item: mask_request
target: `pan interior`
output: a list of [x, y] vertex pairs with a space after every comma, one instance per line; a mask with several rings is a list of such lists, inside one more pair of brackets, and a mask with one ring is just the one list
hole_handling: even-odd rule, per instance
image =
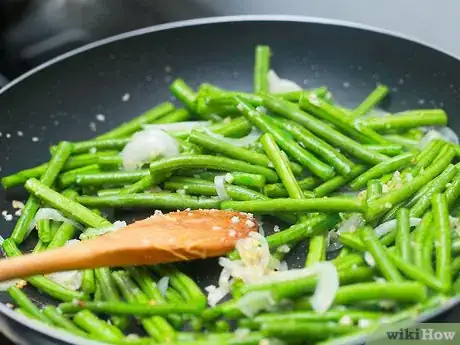
[[[240, 21], [211, 23], [201, 25], [178, 27], [163, 31], [146, 33], [98, 46], [65, 59], [35, 73], [4, 92], [0, 98], [0, 133], [0, 166], [2, 176], [49, 160], [49, 146], [61, 140], [85, 140], [104, 132], [165, 100], [172, 100], [167, 86], [177, 76], [194, 86], [206, 81], [226, 88], [250, 91], [252, 87], [253, 49], [256, 44], [269, 44], [273, 50], [272, 66], [280, 76], [293, 80], [307, 88], [327, 86], [339, 102], [345, 106], [356, 106], [379, 82], [392, 88], [391, 97], [382, 105], [385, 110], [392, 112], [413, 108], [443, 107], [449, 115], [449, 126], [460, 133], [460, 119], [456, 112], [460, 103], [460, 61], [427, 47], [399, 38], [356, 28], [327, 24], [283, 21]], [[184, 266], [202, 287], [215, 283], [219, 270], [215, 260], [202, 260]], [[19, 188], [6, 192], [0, 189], [0, 208], [12, 214], [11, 200], [25, 200], [27, 194]], [[110, 215], [113, 220], [122, 219], [129, 221], [152, 214], [152, 209], [143, 213], [117, 212]], [[290, 256], [288, 262], [290, 267], [303, 266], [305, 247], [299, 246]], [[11, 233], [17, 217], [11, 223], [0, 219], [0, 234], [6, 238]], [[47, 297], [29, 288], [28, 292], [37, 302], [48, 303]], [[103, 114], [106, 120], [102, 122], [96, 119], [96, 114]], [[274, 224], [266, 223], [266, 229], [269, 234]], [[6, 301], [6, 294], [0, 294], [0, 301]], [[29, 244], [36, 241], [32, 237]]]

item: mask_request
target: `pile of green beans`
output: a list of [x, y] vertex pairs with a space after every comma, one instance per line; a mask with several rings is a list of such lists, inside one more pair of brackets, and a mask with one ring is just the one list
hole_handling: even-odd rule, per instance
[[[337, 104], [326, 87], [275, 94], [268, 78], [272, 54], [269, 46], [255, 47], [253, 93], [225, 89], [208, 83], [193, 87], [180, 78], [173, 81], [169, 89], [181, 105], [164, 102], [104, 133], [78, 142], [60, 142], [50, 148], [49, 162], [0, 178], [3, 189], [24, 186], [29, 196], [11, 235], [0, 244], [7, 258], [22, 255], [25, 241], [36, 239], [35, 252], [61, 247], [74, 238], [88, 239], [94, 236], [94, 230], [112, 227], [112, 222], [103, 216], [103, 210], [143, 208], [149, 210], [221, 209], [255, 213], [262, 221], [279, 222], [272, 233], [265, 236], [273, 260], [290, 260], [290, 250], [300, 244], [305, 245], [305, 268], [328, 260], [335, 266], [340, 283], [330, 309], [323, 313], [312, 311], [311, 297], [319, 278], [315, 274], [283, 280], [246, 282], [238, 278], [231, 283], [231, 299], [208, 308], [205, 292], [195, 281], [172, 265], [146, 267], [102, 268], [83, 270], [81, 286], [76, 290], [53, 281], [47, 276], [31, 276], [25, 281], [60, 304], [37, 305], [22, 289], [24, 283], [9, 287], [7, 291], [16, 311], [31, 318], [81, 337], [113, 344], [199, 344], [258, 345], [269, 339], [278, 339], [287, 344], [340, 342], [361, 335], [371, 334], [383, 324], [415, 319], [423, 312], [437, 307], [460, 292], [460, 236], [453, 229], [460, 204], [460, 146], [439, 138], [419, 147], [426, 126], [446, 126], [449, 118], [443, 109], [414, 109], [381, 117], [373, 116], [372, 111], [389, 93], [388, 86], [380, 85], [351, 110]], [[177, 141], [180, 153], [173, 157], [156, 157], [134, 170], [124, 170], [121, 152], [145, 126], [196, 121], [207, 121], [207, 125], [167, 132]], [[246, 317], [239, 303], [240, 298], [263, 292], [283, 308], [263, 310], [253, 317]], [[53, 208], [69, 219], [62, 221], [43, 219], [36, 222], [36, 231], [29, 232], [38, 210], [43, 207]], [[240, 260], [240, 253], [236, 249], [226, 256], [231, 260]], [[168, 279], [166, 291], [160, 288], [159, 279]], [[360, 220], [359, 226], [349, 225], [353, 217]], [[141, 330], [137, 337], [129, 336], [133, 329]]]

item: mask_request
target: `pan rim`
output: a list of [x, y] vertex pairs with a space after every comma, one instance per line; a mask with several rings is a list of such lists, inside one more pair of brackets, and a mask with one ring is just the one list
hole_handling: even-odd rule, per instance
[[[179, 21], [151, 26], [123, 33], [105, 38], [85, 45], [58, 56], [37, 66], [13, 80], [0, 89], [0, 96], [17, 84], [38, 72], [54, 64], [66, 59], [94, 48], [129, 38], [166, 30], [187, 27], [221, 23], [238, 22], [248, 22], [252, 21], [259, 22], [269, 21], [282, 22], [295, 22], [321, 24], [353, 28], [391, 36], [413, 42], [439, 52], [456, 60], [460, 61], [460, 58], [440, 48], [419, 39], [383, 28], [379, 28], [364, 24], [343, 20], [318, 17], [289, 15], [236, 15], [232, 16], [210, 17]], [[62, 330], [48, 326], [38, 321], [34, 320], [15, 312], [2, 303], [0, 303], [0, 313], [13, 320], [33, 330], [41, 333], [51, 338], [71, 344], [80, 345], [101, 345], [106, 344], [101, 342], [83, 338]], [[449, 298], [441, 307], [429, 312], [420, 315], [416, 320], [420, 322], [436, 316], [452, 308], [460, 303], [460, 297]], [[1, 330], [8, 338], [15, 338], [14, 332], [10, 332], [5, 322]], [[367, 337], [363, 335], [359, 335], [347, 344], [355, 344], [362, 343]]]

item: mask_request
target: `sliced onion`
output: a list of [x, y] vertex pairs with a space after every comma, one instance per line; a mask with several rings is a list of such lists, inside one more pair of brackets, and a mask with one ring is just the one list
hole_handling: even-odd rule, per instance
[[346, 232], [354, 232], [362, 223], [363, 225], [364, 220], [361, 214], [355, 213], [349, 218], [341, 222], [337, 231], [331, 230], [328, 234], [328, 243], [327, 252], [332, 252], [342, 248], [343, 246], [339, 240], [339, 234]]
[[226, 175], [218, 175], [220, 176], [215, 176], [214, 180], [214, 184], [216, 189], [217, 195], [218, 196], [220, 200], [230, 200], [230, 198], [226, 191], [225, 186], [226, 179]]
[[269, 92], [272, 93], [284, 93], [294, 91], [300, 91], [303, 89], [299, 85], [292, 81], [287, 79], [283, 79], [278, 76], [274, 70], [269, 70], [268, 74], [267, 75]]
[[0, 291], [5, 291], [9, 288], [15, 286], [22, 280], [18, 279], [14, 279], [12, 280], [11, 280], [0, 282]]
[[[57, 272], [46, 275], [47, 278], [54, 282], [74, 291], [78, 290], [81, 286], [83, 279], [83, 271], [74, 270], [70, 271]], [[68, 246], [75, 245], [81, 241], [75, 239], [67, 241], [65, 245]]]
[[262, 133], [256, 128], [252, 127], [251, 131], [247, 136], [240, 138], [237, 139], [233, 138], [228, 138], [219, 134], [217, 134], [209, 130], [205, 129], [204, 132], [209, 135], [215, 138], [223, 141], [229, 144], [234, 145], [240, 147], [244, 147], [249, 145], [258, 140]]
[[310, 299], [311, 306], [315, 312], [319, 313], [323, 313], [327, 311], [331, 306], [335, 298], [336, 293], [339, 288], [339, 277], [335, 265], [330, 262], [320, 262], [311, 268], [317, 272], [318, 278], [314, 294]]
[[275, 301], [270, 291], [253, 291], [246, 294], [239, 299], [236, 304], [237, 308], [247, 317], [253, 317], [263, 310], [267, 310], [271, 306], [275, 305]]
[[163, 297], [166, 296], [166, 292], [169, 286], [169, 276], [165, 276], [161, 278], [157, 283], [158, 290], [159, 290]]
[[458, 135], [449, 127], [423, 127], [426, 132], [425, 136], [419, 141], [418, 145], [419, 149], [422, 149], [432, 141], [438, 139], [458, 145], [459, 141]]
[[124, 221], [115, 221], [111, 227], [103, 228], [99, 229], [93, 228], [89, 228], [83, 233], [79, 236], [79, 240], [84, 240], [94, 236], [100, 236], [109, 232], [117, 231], [118, 230], [127, 226], [126, 222]]
[[[378, 238], [383, 236], [395, 228], [396, 228], [396, 222], [397, 224], [396, 218], [392, 220], [388, 221], [378, 226], [374, 229], [374, 231]], [[422, 218], [417, 218], [411, 217], [410, 220], [410, 226], [416, 226], [420, 223], [421, 219]]]
[[371, 267], [375, 267], [376, 265], [375, 259], [374, 258], [370, 252], [366, 251], [364, 254], [364, 259], [367, 264]]
[[177, 156], [180, 154], [179, 145], [175, 138], [164, 131], [157, 129], [148, 129], [134, 134], [130, 141], [125, 146], [121, 153], [123, 160], [123, 166], [125, 170], [134, 170], [140, 167], [144, 164], [158, 157], [169, 158]]
[[143, 128], [148, 130], [152, 129], [157, 130], [161, 130], [169, 132], [189, 132], [196, 128], [201, 128], [209, 126], [211, 124], [207, 121], [185, 121], [183, 122], [172, 123], [164, 124], [152, 124], [144, 125]]
[[29, 233], [35, 228], [38, 221], [43, 220], [53, 220], [59, 222], [67, 222], [71, 223], [77, 228], [81, 229], [82, 227], [77, 223], [72, 220], [67, 218], [60, 213], [60, 212], [55, 209], [51, 208], [40, 208], [37, 212], [35, 217], [33, 221], [31, 223], [29, 227], [28, 232]]

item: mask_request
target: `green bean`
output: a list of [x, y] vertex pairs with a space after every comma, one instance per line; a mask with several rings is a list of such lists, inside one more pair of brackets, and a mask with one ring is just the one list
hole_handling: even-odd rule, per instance
[[406, 208], [401, 208], [397, 213], [397, 219], [396, 236], [395, 240], [398, 253], [403, 261], [411, 263], [411, 246], [410, 231], [409, 210]]
[[186, 301], [203, 308], [206, 306], [207, 301], [206, 297], [201, 290], [192, 279], [185, 274], [171, 266], [155, 266], [151, 268], [155, 271], [154, 272], [162, 276], [169, 276], [169, 280], [170, 286], [174, 288], [179, 291], [182, 296]]
[[51, 233], [51, 224], [49, 219], [40, 219], [37, 223], [36, 225], [38, 232], [39, 239], [44, 243], [48, 243], [50, 242], [52, 238]]
[[[422, 256], [425, 241], [428, 235], [428, 233], [432, 231], [432, 212], [428, 212], [423, 215], [420, 223], [413, 232], [413, 237], [412, 254], [413, 262], [417, 267], [424, 268], [422, 264], [423, 262], [423, 254]], [[427, 271], [430, 272], [430, 270]]]
[[352, 181], [351, 181], [350, 185], [355, 191], [365, 186], [369, 180], [381, 177], [385, 174], [393, 172], [399, 169], [409, 163], [413, 158], [413, 153], [404, 153], [386, 161], [376, 165], [359, 176]]
[[[120, 296], [116, 287], [109, 268], [98, 268], [94, 270], [94, 275], [101, 292], [101, 296], [104, 301], [115, 302], [120, 302], [121, 300]], [[116, 316], [112, 316], [111, 320], [115, 326], [124, 329], [129, 324], [129, 319], [125, 317]]]
[[315, 192], [316, 197], [323, 197], [330, 194], [334, 191], [345, 185], [356, 177], [363, 173], [367, 169], [361, 165], [356, 165], [352, 170], [348, 176], [336, 176], [320, 185], [314, 189], [314, 194]]
[[368, 144], [387, 144], [390, 142], [372, 129], [362, 125], [358, 122], [349, 119], [343, 111], [335, 106], [315, 97], [313, 98], [309, 95], [301, 95], [299, 102], [300, 108], [309, 112], [322, 119], [323, 120], [332, 124], [339, 129], [345, 134], [361, 143]]
[[443, 192], [445, 187], [454, 177], [458, 171], [458, 167], [453, 165], [449, 165], [441, 174], [419, 190], [415, 196], [411, 200], [406, 206], [411, 207], [410, 212], [411, 217], [419, 217], [424, 214], [429, 207], [431, 202], [431, 198], [434, 193]]
[[136, 267], [127, 267], [126, 270], [141, 288], [148, 298], [153, 300], [159, 303], [164, 303], [167, 302], [159, 290], [156, 283], [152, 278], [147, 269], [140, 267], [134, 268]]
[[361, 239], [353, 233], [347, 232], [343, 232], [339, 234], [339, 240], [342, 244], [355, 250], [361, 251], [362, 252], [366, 251], [366, 247]]
[[[270, 250], [273, 251], [282, 245], [286, 245], [290, 246], [307, 238], [320, 234], [336, 225], [340, 221], [340, 217], [336, 214], [327, 215], [323, 214], [319, 214], [299, 222], [284, 230], [270, 235], [266, 237], [267, 242]], [[228, 255], [233, 260], [239, 257], [238, 252], [234, 251]]]
[[452, 279], [451, 260], [452, 262], [451, 247], [452, 243], [448, 207], [445, 194], [435, 193], [432, 197], [432, 207], [433, 219], [435, 227], [435, 242], [436, 264], [436, 275], [443, 285], [445, 293], [451, 290]]
[[269, 46], [258, 45], [255, 49], [254, 75], [254, 92], [256, 93], [265, 92], [269, 92], [268, 78], [268, 74], [270, 67], [270, 63], [271, 51]]
[[399, 130], [403, 129], [416, 128], [422, 126], [445, 126], [447, 123], [447, 114], [441, 109], [426, 109], [422, 110], [405, 111], [394, 116], [388, 116], [360, 119], [360, 122], [367, 127], [376, 130], [386, 130], [395, 129]]
[[366, 199], [367, 203], [381, 196], [382, 194], [382, 183], [378, 180], [376, 179], [372, 179], [367, 182], [367, 184]]
[[[337, 270], [342, 270], [351, 268], [354, 266], [358, 266], [364, 263], [362, 256], [358, 254], [352, 253], [348, 253], [341, 256], [339, 256], [332, 260], [330, 261], [336, 266]], [[344, 247], [341, 252], [342, 253], [343, 251]]]
[[246, 118], [263, 132], [272, 134], [277, 144], [293, 158], [297, 160], [302, 165], [310, 170], [314, 174], [323, 179], [330, 179], [334, 174], [333, 168], [320, 160], [308, 151], [295, 142], [291, 135], [269, 121], [259, 112], [250, 105], [239, 98], [236, 99], [238, 103], [237, 108]]
[[[113, 277], [124, 297], [129, 303], [140, 304], [149, 304], [149, 298], [139, 289], [126, 272], [118, 271], [112, 274]], [[167, 321], [162, 316], [153, 316], [155, 317], [141, 319], [142, 324], [148, 334], [153, 337], [158, 341], [165, 342], [169, 342], [175, 338], [175, 331]]]
[[120, 150], [132, 139], [128, 138], [110, 138], [108, 139], [91, 140], [76, 142], [73, 143], [74, 147], [73, 154], [84, 153], [88, 152], [91, 150], [101, 151], [110, 150]]
[[186, 109], [177, 109], [163, 116], [159, 119], [154, 122], [154, 124], [166, 124], [180, 122], [189, 120], [191, 115], [190, 114]]
[[387, 86], [380, 84], [352, 111], [352, 115], [355, 117], [359, 117], [368, 113], [388, 94], [389, 90]]
[[51, 322], [40, 310], [28, 297], [22, 290], [15, 286], [11, 286], [6, 290], [15, 303], [19, 306], [25, 311], [29, 314], [33, 316], [33, 318], [41, 321], [48, 324], [51, 324]]
[[391, 191], [385, 195], [369, 203], [367, 211], [367, 219], [370, 220], [376, 219], [381, 214], [395, 205], [405, 200], [414, 194], [423, 186], [443, 171], [448, 165], [453, 158], [454, 154], [454, 150], [451, 146], [447, 146], [438, 154], [438, 158], [426, 169], [424, 174], [417, 176], [399, 189]]
[[69, 332], [82, 337], [88, 337], [88, 334], [79, 328], [70, 320], [60, 313], [56, 307], [50, 305], [46, 305], [42, 310], [42, 314], [48, 318], [53, 324]]
[[[58, 147], [56, 154], [54, 154], [40, 179], [41, 183], [45, 186], [51, 186], [72, 152], [73, 146], [68, 142], [61, 142]], [[37, 211], [39, 207], [39, 203], [35, 196], [30, 196], [22, 211], [20, 218], [16, 224], [11, 237], [17, 244], [21, 244], [26, 236]], [[42, 234], [43, 238], [46, 242], [50, 240], [50, 236], [49, 227], [43, 227], [46, 224], [42, 224]]]
[[192, 88], [186, 84], [184, 80], [180, 79], [175, 79], [170, 86], [170, 90], [179, 100], [182, 103], [190, 110], [194, 111], [195, 107], [196, 95]]
[[[164, 184], [164, 188], [168, 190], [184, 190], [187, 194], [197, 195], [216, 196], [217, 194], [215, 184], [212, 182], [195, 178], [174, 177], [167, 180]], [[269, 199], [266, 196], [258, 192], [243, 187], [225, 184], [225, 189], [228, 195], [235, 200]]]
[[[100, 157], [97, 164], [100, 171], [111, 171], [122, 170], [123, 164], [123, 158], [120, 154], [116, 154], [114, 155], [108, 156], [104, 156]], [[61, 178], [62, 180], [62, 175]]]
[[[182, 209], [191, 208], [191, 209], [210, 208], [210, 209], [219, 208], [220, 200], [213, 198], [200, 198], [183, 195], [175, 193], [141, 193], [139, 194], [125, 194], [101, 196], [81, 196], [77, 198], [78, 202], [83, 205], [94, 208], [110, 207], [121, 208], [133, 207], [146, 208]], [[104, 226], [92, 226], [91, 227], [101, 228]]]
[[64, 246], [66, 242], [73, 238], [76, 233], [77, 229], [74, 223], [66, 221], [62, 223], [55, 235], [49, 244], [47, 248], [50, 249], [56, 248]]
[[294, 199], [287, 199], [283, 198], [270, 200], [238, 201], [223, 201], [221, 204], [221, 209], [231, 209], [239, 211], [252, 212], [324, 212], [328, 213], [343, 212], [363, 212], [365, 207], [365, 206], [361, 200], [339, 197], [331, 197], [327, 198], [319, 198], [298, 200]]
[[80, 204], [66, 197], [51, 189], [35, 179], [29, 179], [25, 185], [26, 189], [44, 202], [57, 209], [69, 217], [89, 226], [95, 228], [102, 228], [111, 226], [111, 223]]
[[384, 277], [389, 281], [398, 282], [402, 282], [403, 280], [400, 274], [397, 269], [391, 261], [386, 253], [385, 249], [382, 245], [378, 240], [371, 227], [365, 227], [360, 230], [361, 239], [366, 248], [370, 253], [374, 259], [378, 268]]
[[[70, 170], [64, 173], [59, 176], [59, 183], [63, 188], [67, 187], [75, 181], [77, 175], [91, 173], [100, 173], [99, 165], [97, 164], [92, 164], [83, 167]], [[102, 157], [100, 158], [104, 158], [106, 157]], [[72, 182], [67, 182], [70, 181]]]
[[225, 137], [241, 137], [249, 133], [252, 127], [252, 125], [247, 119], [242, 116], [234, 118], [229, 122], [223, 121], [224, 122], [213, 124], [209, 128], [213, 133], [219, 134]]
[[388, 134], [382, 136], [393, 144], [397, 144], [402, 146], [406, 148], [408, 150], [413, 150], [418, 148], [418, 141], [404, 137], [400, 135], [394, 134]]
[[[97, 196], [103, 196], [119, 194], [120, 192], [123, 188], [109, 188], [105, 189], [102, 189], [97, 191]], [[137, 182], [138, 184], [141, 180]]]
[[160, 104], [155, 107], [136, 117], [131, 120], [120, 125], [114, 129], [94, 138], [97, 140], [116, 139], [121, 138], [128, 137], [135, 132], [140, 130], [143, 125], [156, 122], [157, 120], [171, 112], [175, 109], [174, 105], [168, 102]]
[[94, 314], [87, 310], [80, 310], [74, 315], [73, 320], [75, 324], [90, 334], [100, 339], [108, 342], [120, 340], [124, 338], [123, 333], [118, 329], [110, 325], [105, 321], [100, 319]]
[[[386, 315], [378, 312], [363, 310], [335, 309], [331, 309], [321, 314], [310, 311], [293, 311], [276, 314], [263, 314], [256, 316], [250, 320], [250, 325], [254, 326], [258, 326], [265, 323], [279, 322], [280, 323], [295, 321], [302, 322], [339, 322], [341, 318], [346, 317], [355, 322], [357, 322], [362, 319], [371, 320], [378, 320]], [[240, 325], [244, 325], [244, 323], [240, 323]]]
[[337, 323], [327, 322], [329, 323], [311, 322], [299, 321], [274, 322], [263, 323], [261, 326], [261, 331], [264, 336], [290, 340], [312, 340], [316, 341], [332, 337], [350, 333], [356, 330], [356, 326], [351, 325], [341, 325]]
[[349, 174], [354, 165], [352, 162], [333, 147], [323, 140], [317, 137], [312, 133], [303, 127], [292, 121], [267, 116], [264, 118], [268, 121], [272, 121], [281, 128], [291, 134], [307, 149], [318, 155], [338, 171], [341, 175], [345, 175]]
[[[265, 185], [264, 190], [264, 194], [272, 198], [286, 197], [288, 194], [287, 190], [285, 189], [282, 183], [277, 183], [275, 184], [271, 184]], [[315, 177], [308, 177], [304, 179], [297, 181], [300, 188], [305, 191], [315, 187], [320, 183], [319, 179]]]
[[196, 303], [186, 304], [158, 304], [154, 305], [148, 304], [132, 304], [123, 302], [103, 301], [94, 302], [90, 301], [86, 302], [81, 301], [78, 303], [61, 303], [58, 308], [64, 313], [74, 313], [83, 310], [88, 310], [96, 313], [109, 314], [114, 314], [124, 316], [134, 315], [137, 316], [167, 316], [170, 314], [183, 314], [181, 313], [196, 315], [200, 315], [204, 308]]
[[385, 145], [364, 145], [365, 148], [369, 150], [373, 151], [386, 155], [390, 156], [394, 156], [398, 155], [402, 153], [403, 149], [401, 145], [393, 144], [387, 144]]
[[[254, 291], [271, 291], [275, 300], [280, 301], [287, 298], [294, 298], [306, 295], [305, 294], [313, 291], [317, 282], [317, 277], [315, 275], [311, 276], [298, 278], [292, 280], [279, 282], [280, 281], [275, 281], [268, 283], [250, 284], [243, 286], [242, 293], [245, 294]], [[353, 268], [341, 270], [338, 273], [341, 286], [371, 280], [375, 273], [374, 269], [366, 267], [356, 267], [358, 268]]]
[[449, 184], [447, 184], [445, 192], [447, 201], [449, 207], [453, 206], [460, 196], [460, 171], [459, 171], [452, 180]]
[[89, 295], [95, 293], [96, 288], [95, 275], [94, 270], [90, 269], [87, 269], [83, 271], [83, 277], [82, 282], [81, 289], [85, 294]]
[[[270, 159], [265, 155], [240, 147], [228, 143], [214, 136], [210, 133], [208, 134], [195, 130], [189, 135], [189, 140], [194, 143], [214, 152], [220, 153], [232, 158], [241, 160], [255, 165], [259, 165], [265, 167], [270, 167]], [[300, 174], [302, 170], [300, 166], [291, 163], [291, 167], [296, 174]]]
[[305, 263], [305, 267], [310, 267], [314, 265], [319, 262], [324, 261], [326, 257], [327, 239], [327, 234], [322, 234], [314, 236], [310, 239], [309, 244], [307, 255]]
[[427, 286], [436, 291], [441, 292], [445, 292], [443, 283], [438, 279], [432, 275], [426, 272], [422, 269], [416, 266], [405, 260], [400, 256], [392, 251], [388, 250], [387, 249], [387, 253], [390, 259], [393, 263], [402, 273], [408, 277], [417, 281]]
[[426, 300], [427, 296], [427, 291], [426, 287], [418, 282], [388, 282], [386, 283], [376, 282], [370, 283], [361, 283], [350, 285], [340, 287], [336, 294], [334, 302], [335, 305], [347, 305], [363, 301], [382, 300], [392, 300], [397, 302], [406, 303], [421, 302]]
[[[23, 170], [11, 175], [2, 178], [1, 181], [2, 185], [5, 189], [8, 188], [23, 184], [30, 178], [40, 178], [46, 170], [48, 166], [48, 162], [44, 164], [40, 165], [33, 168]], [[66, 171], [88, 165], [97, 163], [99, 158], [107, 154], [106, 152], [100, 152], [95, 154], [83, 154], [70, 157], [64, 166], [62, 171]]]
[[182, 155], [180, 156], [161, 160], [150, 163], [150, 169], [151, 173], [166, 172], [186, 168], [204, 168], [227, 171], [238, 171], [263, 175], [270, 182], [276, 182], [278, 178], [277, 174], [271, 169], [255, 165], [252, 165], [242, 161], [222, 157], [218, 157], [206, 155]]
[[260, 141], [266, 153], [273, 165], [284, 186], [288, 192], [289, 196], [294, 199], [303, 199], [303, 192], [297, 182], [287, 162], [282, 155], [281, 152], [272, 135], [267, 133], [261, 137]]
[[421, 266], [425, 272], [427, 272], [431, 274], [434, 274], [433, 265], [433, 251], [435, 235], [435, 231], [431, 230], [433, 231], [428, 231], [426, 237], [422, 246], [422, 251]]
[[415, 159], [415, 165], [410, 171], [414, 176], [418, 175], [422, 169], [424, 169], [430, 165], [433, 161], [440, 151], [446, 144], [439, 140], [434, 140], [429, 143], [417, 156]]
[[149, 176], [150, 174], [149, 170], [145, 169], [146, 170], [127, 171], [105, 172], [86, 173], [82, 174], [71, 175], [66, 178], [61, 178], [60, 183], [62, 187], [67, 187], [73, 184], [76, 184], [82, 186], [100, 186], [105, 185], [118, 186], [137, 182], [146, 176]]

